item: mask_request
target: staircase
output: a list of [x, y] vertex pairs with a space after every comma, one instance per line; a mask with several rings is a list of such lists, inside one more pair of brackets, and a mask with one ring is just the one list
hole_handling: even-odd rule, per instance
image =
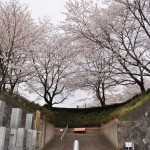
[[79, 141], [80, 149], [81, 150], [116, 150], [113, 147], [107, 140], [104, 136], [100, 135], [93, 134], [75, 133], [67, 133], [66, 138], [65, 136], [64, 147], [61, 149], [60, 144], [61, 146], [60, 142], [61, 144], [60, 138], [62, 134], [58, 133], [56, 133], [54, 139], [43, 149], [45, 150], [73, 150], [73, 146], [74, 140], [78, 140]]

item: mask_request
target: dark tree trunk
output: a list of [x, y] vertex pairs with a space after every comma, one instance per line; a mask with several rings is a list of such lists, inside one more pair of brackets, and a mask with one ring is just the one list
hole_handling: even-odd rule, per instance
[[106, 106], [105, 105], [105, 97], [104, 92], [102, 97], [99, 89], [96, 90], [96, 95], [98, 99], [99, 100], [102, 107]]
[[143, 83], [139, 84], [141, 92], [145, 92], [145, 88], [143, 84], [141, 84]]
[[52, 100], [53, 102], [53, 97], [51, 97], [49, 92], [45, 92], [44, 97], [45, 102], [48, 104], [49, 108], [52, 108], [53, 105]]

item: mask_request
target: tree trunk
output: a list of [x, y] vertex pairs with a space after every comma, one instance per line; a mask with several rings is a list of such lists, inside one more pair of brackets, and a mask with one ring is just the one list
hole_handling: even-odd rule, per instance
[[101, 102], [101, 106], [103, 107], [106, 106], [105, 101], [103, 99]]
[[145, 92], [145, 88], [143, 84], [141, 84], [143, 83], [139, 84], [141, 92]]
[[96, 95], [98, 99], [99, 100], [102, 107], [106, 106], [105, 105], [105, 101], [104, 97], [101, 97], [101, 94], [99, 89], [96, 90]]
[[[49, 96], [51, 95], [50, 94], [46, 92], [45, 91], [44, 98], [45, 102], [47, 103], [50, 109], [51, 109], [53, 105], [52, 100], [53, 102], [53, 98]], [[47, 97], [48, 94], [48, 99]]]

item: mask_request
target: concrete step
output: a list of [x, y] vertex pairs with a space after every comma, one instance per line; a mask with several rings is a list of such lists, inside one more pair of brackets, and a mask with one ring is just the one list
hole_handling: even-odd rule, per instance
[[[64, 144], [64, 146], [62, 150], [73, 150], [73, 148], [74, 140], [78, 140], [79, 141], [80, 149], [81, 150], [114, 150], [113, 146], [108, 142], [106, 138], [101, 135], [89, 134], [82, 134], [72, 133], [68, 133], [65, 138], [63, 142]], [[47, 145], [48, 146], [43, 149], [46, 150], [61, 150], [61, 145], [60, 147], [61, 143], [60, 145], [61, 141], [60, 140], [61, 135], [60, 133], [56, 133], [54, 139]]]

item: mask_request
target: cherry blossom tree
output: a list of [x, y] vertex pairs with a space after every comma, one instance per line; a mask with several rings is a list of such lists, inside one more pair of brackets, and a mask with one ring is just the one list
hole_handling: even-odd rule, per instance
[[32, 70], [33, 68], [36, 74], [32, 79], [32, 80], [28, 82], [29, 86], [42, 98], [44, 99], [47, 104], [51, 107], [56, 104], [62, 103], [63, 101], [67, 99], [67, 97], [70, 93], [69, 89], [68, 91], [66, 81], [68, 76], [74, 71], [73, 68], [74, 68], [72, 64], [73, 64], [74, 59], [73, 59], [75, 56], [73, 51], [72, 51], [70, 46], [64, 35], [60, 33], [57, 33], [55, 29], [51, 23], [49, 30], [41, 42], [37, 43], [33, 48], [31, 52], [31, 56], [32, 56], [31, 60], [32, 64]]
[[26, 68], [27, 64], [26, 63], [28, 57], [27, 56], [27, 52], [29, 49], [31, 45], [35, 40], [37, 36], [37, 28], [26, 7], [20, 4], [16, 1], [14, 0], [10, 0], [12, 1], [5, 2], [1, 2], [0, 5], [0, 76], [1, 80], [0, 85], [0, 90], [1, 90], [3, 86], [7, 84], [10, 85], [12, 92], [14, 89], [16, 84], [23, 81], [24, 80], [20, 78], [26, 78], [29, 72], [29, 68], [30, 67]]
[[79, 49], [80, 61], [79, 59], [75, 80], [76, 78], [76, 84], [75, 84], [78, 88], [85, 89], [89, 90], [89, 89], [94, 91], [97, 98], [102, 106], [105, 106], [106, 94], [110, 88], [110, 87], [115, 86], [117, 82], [111, 79], [114, 77], [112, 65], [114, 57], [113, 59], [113, 53], [110, 53], [103, 43], [104, 38], [102, 38], [104, 34], [103, 35], [103, 31], [101, 28], [97, 23], [94, 19], [94, 15], [98, 14], [102, 11], [98, 9], [96, 4], [90, 1], [86, 1], [82, 0], [81, 2], [77, 1], [70, 1], [66, 4], [67, 12], [65, 13], [66, 17], [66, 21], [62, 27], [66, 32], [69, 36], [69, 38], [76, 42], [77, 49]]
[[40, 21], [35, 23], [33, 19], [32, 19], [27, 7], [25, 5], [21, 5], [18, 1], [14, 0], [11, 0], [7, 2], [1, 2], [0, 5], [0, 74], [1, 80], [0, 85], [0, 89], [5, 88], [5, 85], [13, 92], [16, 85], [27, 81], [33, 77], [34, 73], [30, 68], [31, 65], [29, 61], [30, 56], [30, 52], [35, 44], [41, 41], [44, 36], [47, 29], [47, 25], [49, 22], [45, 20], [44, 22]]
[[[62, 26], [65, 31], [73, 40], [77, 42], [78, 48], [84, 51], [83, 57], [85, 57], [87, 53], [92, 60], [92, 58], [89, 53], [93, 51], [85, 51], [85, 49], [91, 49], [95, 47], [95, 45], [100, 48], [95, 51], [101, 51], [102, 49], [107, 51], [111, 54], [109, 59], [114, 61], [111, 64], [111, 73], [112, 77], [109, 76], [113, 84], [120, 85], [137, 84], [142, 92], [145, 91], [144, 78], [149, 75], [149, 54], [148, 47], [149, 43], [147, 34], [142, 34], [145, 32], [144, 25], [148, 28], [148, 22], [144, 20], [144, 24], [140, 23], [140, 18], [137, 20], [136, 14], [140, 12], [139, 7], [137, 11], [136, 9], [137, 6], [131, 6], [135, 3], [130, 4], [131, 8], [125, 7], [128, 1], [124, 0], [114, 3], [110, 2], [108, 7], [105, 9], [100, 8], [97, 3], [96, 5], [91, 1], [83, 1], [85, 0], [79, 1], [76, 0], [67, 2], [66, 7], [67, 12], [63, 13], [66, 15], [66, 19], [63, 26]], [[136, 1], [135, 5], [140, 4], [143, 11], [143, 18], [144, 19], [144, 13], [148, 21], [148, 19], [148, 13], [146, 13], [147, 9], [146, 3], [135, 0]], [[89, 84], [92, 83], [92, 78], [89, 79]], [[137, 12], [135, 14], [131, 11], [136, 10]], [[99, 75], [103, 76], [103, 70]], [[86, 67], [87, 75], [89, 70]], [[87, 65], [90, 69], [91, 69], [91, 65]], [[94, 51], [97, 56], [98, 56], [98, 53]], [[99, 57], [103, 60], [105, 58]], [[139, 13], [137, 16], [140, 17]], [[92, 76], [94, 77], [96, 81], [96, 77]], [[85, 62], [82, 63], [85, 65]], [[126, 3], [123, 2], [126, 1]]]
[[107, 25], [109, 29], [109, 31], [107, 31], [107, 45], [111, 51], [115, 54], [118, 61], [119, 65], [113, 66], [115, 67], [117, 71], [116, 73], [122, 75], [123, 75], [124, 79], [123, 78], [121, 82], [124, 84], [136, 84], [140, 87], [141, 91], [145, 91], [144, 82], [144, 77], [147, 76], [146, 71], [147, 70], [140, 65], [139, 66], [139, 62], [145, 63], [148, 59], [146, 54], [145, 43], [144, 41], [145, 37], [141, 34], [142, 30], [141, 31], [141, 26], [137, 25], [134, 19], [132, 19], [130, 13], [129, 15], [128, 10], [122, 10], [122, 7], [118, 9], [117, 5], [113, 5], [109, 9], [114, 10], [115, 9], [114, 15], [110, 10], [107, 11], [106, 15], [109, 15], [111, 19], [113, 17], [113, 21], [110, 20], [108, 24]]
[[[138, 45], [139, 43], [139, 39], [141, 40], [140, 43], [140, 49], [142, 57], [141, 56], [139, 60], [137, 57], [130, 53], [131, 56], [139, 67], [140, 65], [149, 75], [150, 71], [149, 68], [150, 68], [149, 64], [150, 64], [149, 44], [149, 29], [150, 25], [149, 23], [150, 19], [149, 12], [149, 1], [147, 0], [142, 1], [138, 0], [129, 1], [127, 0], [117, 0], [113, 1], [117, 3], [115, 4], [119, 6], [125, 11], [128, 12], [128, 21], [134, 22], [134, 29], [140, 30], [139, 31], [138, 35], [142, 36], [139, 38], [138, 39]], [[141, 49], [141, 45], [143, 45], [142, 47]]]

